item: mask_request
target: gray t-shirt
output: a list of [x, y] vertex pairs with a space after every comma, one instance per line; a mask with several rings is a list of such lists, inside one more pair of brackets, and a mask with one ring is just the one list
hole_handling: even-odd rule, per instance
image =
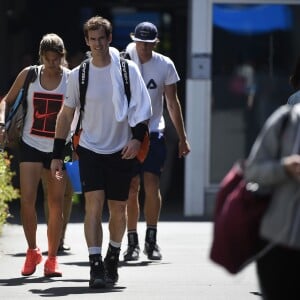
[[293, 93], [288, 99], [287, 103], [291, 105], [294, 105], [300, 103], [300, 91], [296, 91], [298, 92]]

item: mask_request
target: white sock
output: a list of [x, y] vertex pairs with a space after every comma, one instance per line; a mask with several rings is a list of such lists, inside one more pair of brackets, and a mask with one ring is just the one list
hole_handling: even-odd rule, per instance
[[115, 247], [116, 248], [121, 248], [121, 243], [120, 243], [110, 240], [110, 242], [109, 242], [111, 246]]
[[102, 251], [101, 247], [89, 247], [88, 249], [89, 255], [100, 254], [101, 256], [101, 249]]

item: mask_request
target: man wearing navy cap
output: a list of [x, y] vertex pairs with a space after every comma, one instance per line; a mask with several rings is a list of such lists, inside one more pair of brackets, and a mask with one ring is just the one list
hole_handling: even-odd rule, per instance
[[157, 243], [157, 226], [159, 219], [162, 201], [160, 191], [160, 178], [166, 157], [166, 148], [164, 135], [165, 123], [163, 116], [164, 99], [165, 99], [168, 111], [179, 138], [178, 149], [179, 159], [190, 152], [190, 146], [187, 140], [180, 103], [178, 97], [176, 83], [180, 80], [173, 62], [171, 59], [154, 51], [155, 47], [159, 41], [157, 29], [155, 25], [149, 22], [142, 22], [136, 26], [135, 32], [130, 35], [133, 42], [127, 46], [126, 52], [134, 62], [138, 65], [151, 98], [152, 110], [153, 114], [149, 121], [150, 141], [150, 147], [148, 155], [145, 161], [139, 165], [139, 169], [136, 176], [132, 179], [128, 200], [127, 212], [128, 216], [127, 226], [128, 230], [128, 247], [124, 254], [124, 261], [138, 260], [140, 250], [137, 231], [137, 225], [140, 213], [139, 206], [138, 195], [140, 187], [140, 176], [143, 180], [145, 193], [144, 212], [147, 227], [146, 232], [144, 254], [151, 260], [162, 260], [162, 255], [160, 249]]
[[142, 42], [155, 43], [159, 41], [157, 35], [159, 34], [155, 25], [149, 22], [143, 22], [139, 24], [138, 24], [136, 28], [135, 29], [135, 33], [131, 33], [130, 35], [133, 41], [138, 42]]

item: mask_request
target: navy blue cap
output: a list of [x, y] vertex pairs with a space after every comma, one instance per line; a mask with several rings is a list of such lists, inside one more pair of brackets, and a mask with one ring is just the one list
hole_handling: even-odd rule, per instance
[[150, 42], [154, 42], [158, 41], [158, 33], [157, 29], [155, 25], [149, 22], [142, 22], [137, 25], [135, 29], [135, 32], [130, 35], [133, 41]]

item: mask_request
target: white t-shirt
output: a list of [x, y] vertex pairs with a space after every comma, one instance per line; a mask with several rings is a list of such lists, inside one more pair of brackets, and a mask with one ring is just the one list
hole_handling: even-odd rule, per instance
[[[79, 145], [80, 145], [96, 153], [103, 154], [110, 154], [120, 151], [128, 142], [132, 136], [129, 121], [135, 126], [135, 124], [150, 118], [152, 113], [151, 106], [151, 101], [145, 85], [136, 65], [129, 61], [129, 70], [131, 89], [131, 95], [130, 108], [128, 108], [128, 101], [125, 94], [121, 71], [119, 58], [115, 56], [112, 60], [111, 64], [103, 68], [95, 67], [91, 59], [89, 64], [88, 81], [84, 110], [82, 117], [82, 132], [80, 138]], [[80, 65], [71, 71], [68, 84], [67, 96], [64, 105], [74, 108], [80, 107], [79, 86], [79, 71]], [[116, 116], [125, 116], [118, 120]], [[125, 114], [121, 111], [124, 107]]]
[[[114, 117], [114, 109], [112, 101], [112, 91], [113, 89], [110, 77], [110, 65], [102, 68], [96, 67], [91, 62], [89, 66], [88, 85], [86, 95], [84, 110], [82, 117], [82, 128], [83, 130], [80, 137], [80, 145], [97, 153], [106, 154], [114, 153], [121, 150], [129, 140], [130, 132], [130, 128], [127, 119], [122, 122], [118, 122]], [[79, 96], [79, 80], [78, 82], [79, 70], [78, 66], [71, 74], [68, 87], [68, 96], [64, 104], [72, 107], [80, 105]], [[71, 98], [74, 101], [70, 102]]]
[[170, 85], [175, 83], [179, 81], [180, 79], [174, 64], [172, 60], [166, 56], [153, 51], [153, 56], [147, 63], [141, 64], [138, 59], [135, 47], [135, 43], [130, 43], [125, 51], [128, 51], [132, 59], [139, 67], [144, 81], [148, 91], [151, 99], [152, 109], [152, 117], [150, 118], [149, 127], [150, 132], [160, 132], [164, 131], [165, 127], [165, 123], [163, 115], [164, 91], [165, 85]]

